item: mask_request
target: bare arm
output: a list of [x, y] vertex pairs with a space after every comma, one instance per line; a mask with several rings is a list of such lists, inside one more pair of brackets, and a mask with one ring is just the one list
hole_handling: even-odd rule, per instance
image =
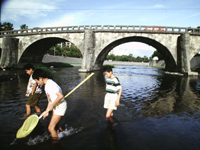
[[120, 100], [122, 92], [122, 88], [120, 89], [119, 90], [119, 91], [117, 99], [115, 103], [115, 106], [119, 106], [120, 104]]
[[32, 94], [33, 95], [35, 91], [38, 84], [36, 83], [35, 83], [32, 89], [31, 95]]
[[[56, 94], [57, 96], [56, 100], [52, 103], [48, 102], [48, 105], [45, 112], [44, 113], [48, 111], [54, 110], [52, 109], [62, 100], [64, 96], [63, 95], [59, 90]], [[50, 113], [46, 113], [43, 117], [44, 120], [49, 114]]]

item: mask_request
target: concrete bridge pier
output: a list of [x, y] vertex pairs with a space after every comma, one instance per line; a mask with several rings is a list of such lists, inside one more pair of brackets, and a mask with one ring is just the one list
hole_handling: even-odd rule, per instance
[[190, 67], [189, 52], [189, 47], [190, 41], [189, 41], [190, 39], [189, 34], [182, 34], [178, 39], [179, 44], [177, 50], [178, 48], [178, 61], [177, 63], [178, 67], [178, 71], [184, 73], [190, 72]]
[[15, 38], [8, 37], [4, 37], [3, 39], [2, 46], [1, 58], [0, 62], [0, 66], [1, 68], [10, 67], [16, 67], [17, 65], [18, 59], [17, 61], [18, 57], [18, 47], [19, 39]]
[[87, 30], [85, 31], [84, 42], [84, 50], [83, 55], [82, 66], [80, 70], [79, 68], [79, 72], [89, 72], [93, 71], [93, 67], [95, 56], [94, 57], [95, 51], [95, 41], [94, 32], [91, 30]]
[[185, 74], [190, 75], [197, 75], [199, 74], [195, 72], [191, 72], [190, 61], [190, 35], [187, 33], [185, 33], [181, 35], [178, 39], [177, 56], [178, 56], [177, 61], [178, 59], [177, 63], [178, 71]]

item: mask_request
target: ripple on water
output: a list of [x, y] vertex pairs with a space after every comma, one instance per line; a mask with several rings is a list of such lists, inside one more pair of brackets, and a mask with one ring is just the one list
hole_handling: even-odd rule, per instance
[[[114, 111], [114, 118], [121, 123], [110, 130], [111, 132], [106, 133], [109, 138], [117, 143], [119, 149], [138, 149], [138, 148], [159, 150], [161, 145], [163, 149], [200, 149], [200, 129], [199, 125], [200, 119], [200, 95], [200, 84], [199, 79], [195, 79], [162, 75], [154, 69], [150, 68], [135, 66], [119, 66], [113, 69], [115, 74], [120, 80], [123, 90], [119, 107], [117, 111]], [[64, 133], [58, 133], [62, 137], [62, 142], [65, 143], [66, 149], [100, 149], [107, 149], [104, 147], [100, 147], [104, 144], [104, 131], [107, 127], [107, 123], [105, 115], [107, 111], [103, 107], [105, 92], [105, 80], [102, 72], [95, 72], [95, 75], [86, 82], [66, 99], [68, 103], [68, 108], [60, 123], [69, 124], [64, 137]], [[19, 128], [23, 124], [23, 120], [19, 120], [19, 115], [25, 113], [25, 105], [27, 101], [24, 95], [28, 81], [18, 80], [19, 81], [6, 82], [0, 84], [0, 132], [1, 130], [0, 138], [4, 146], [11, 142], [9, 139], [14, 138], [16, 133]], [[56, 70], [54, 79], [61, 86], [64, 96], [82, 81], [88, 74], [78, 72], [77, 68], [64, 69]], [[41, 127], [31, 138], [27, 137], [29, 140], [24, 148], [30, 148], [29, 145], [37, 145], [41, 143], [47, 146], [45, 141], [49, 141], [50, 135], [47, 128], [50, 120], [50, 116], [44, 120], [40, 121]], [[40, 103], [41, 110], [45, 110], [47, 105], [46, 96], [42, 96]], [[75, 147], [75, 143], [79, 143], [79, 148]], [[77, 136], [65, 137], [76, 134], [78, 132]], [[71, 144], [70, 139], [73, 139]], [[79, 132], [83, 130], [84, 128], [84, 132]]]
[[[37, 145], [44, 142], [49, 140], [50, 138], [51, 140], [51, 135], [48, 133], [46, 132], [41, 135], [37, 135], [37, 136], [33, 138], [29, 138], [27, 144], [27, 145], [31, 146], [29, 145]], [[58, 140], [62, 139], [62, 138], [70, 136], [79, 132], [82, 131], [83, 128], [78, 128], [80, 129], [76, 128], [70, 127], [67, 125], [65, 125], [65, 130], [60, 132], [61, 131], [57, 131], [58, 136]]]

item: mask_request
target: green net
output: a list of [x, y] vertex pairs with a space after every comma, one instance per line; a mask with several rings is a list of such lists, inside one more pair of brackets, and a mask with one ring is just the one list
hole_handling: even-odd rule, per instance
[[25, 121], [22, 126], [18, 131], [16, 135], [16, 138], [23, 138], [30, 134], [36, 126], [39, 120], [38, 116], [36, 114], [32, 114], [34, 115], [29, 116]]

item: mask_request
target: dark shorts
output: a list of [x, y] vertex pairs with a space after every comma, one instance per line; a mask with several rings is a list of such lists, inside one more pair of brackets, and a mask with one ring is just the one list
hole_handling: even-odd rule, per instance
[[38, 106], [39, 101], [41, 94], [36, 93], [32, 94], [34, 95], [30, 94], [29, 97], [27, 104], [28, 105], [34, 106]]

